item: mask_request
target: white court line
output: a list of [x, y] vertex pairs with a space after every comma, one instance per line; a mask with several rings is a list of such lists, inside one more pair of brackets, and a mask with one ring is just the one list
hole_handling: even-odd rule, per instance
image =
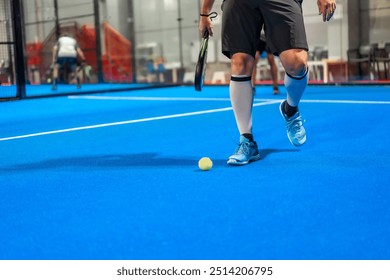
[[[87, 126], [77, 127], [65, 129], [49, 131], [30, 134], [0, 138], [0, 141], [6, 141], [34, 137], [46, 135], [56, 134], [69, 132], [74, 131], [93, 129], [112, 126], [124, 125], [128, 124], [145, 122], [176, 118], [192, 116], [197, 115], [207, 114], [228, 111], [232, 110], [232, 107], [227, 107], [225, 108], [215, 109], [178, 114], [175, 114], [163, 116], [146, 118], [116, 122], [100, 124]], [[257, 107], [281, 102], [273, 100], [269, 102], [256, 103], [252, 106]]]
[[389, 105], [390, 103], [390, 101], [376, 101], [350, 100], [302, 100], [299, 102], [306, 103], [331, 103], [338, 104], [336, 103], [343, 104], [376, 104]]
[[68, 96], [69, 99], [73, 99], [106, 100], [119, 100], [124, 101], [122, 100], [137, 101], [230, 101], [230, 98], [199, 98], [193, 97], [195, 98], [187, 97], [153, 97], [131, 96], [132, 97], [117, 96]]
[[[78, 99], [101, 100], [119, 100], [124, 101], [122, 100], [135, 101], [230, 101], [230, 98], [207, 98], [185, 97], [153, 97], [131, 96], [132, 97], [118, 96], [69, 96], [68, 99]], [[304, 100], [304, 99], [300, 102], [309, 103], [324, 103], [357, 104], [390, 104], [390, 101], [369, 101], [347, 100]], [[282, 99], [269, 99], [255, 98], [254, 101], [259, 102], [270, 102], [277, 101], [281, 103]]]
[[[43, 132], [23, 135], [0, 138], [0, 141], [5, 141], [39, 136], [77, 131], [111, 126], [124, 125], [128, 124], [152, 121], [175, 118], [220, 112], [232, 110], [232, 106], [224, 108], [200, 111], [178, 114], [147, 118], [117, 122], [93, 125], [57, 130]], [[187, 98], [165, 97], [115, 97], [93, 96], [69, 96], [69, 98], [74, 99], [120, 100], [148, 100], [165, 101], [163, 100], [174, 101], [231, 101], [227, 98]], [[301, 102], [308, 103], [329, 103], [352, 104], [384, 104], [389, 105], [390, 101], [367, 101], [345, 100], [301, 100]], [[254, 101], [259, 102], [252, 105], [255, 107], [263, 106], [282, 102], [282, 99], [254, 99]]]

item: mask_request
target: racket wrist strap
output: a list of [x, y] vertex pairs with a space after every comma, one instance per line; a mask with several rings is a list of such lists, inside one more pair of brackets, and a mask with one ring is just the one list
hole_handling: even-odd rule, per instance
[[217, 17], [218, 14], [216, 12], [212, 12], [208, 14], [206, 14], [200, 13], [200, 16], [205, 17], [210, 17], [212, 19], [216, 17]]

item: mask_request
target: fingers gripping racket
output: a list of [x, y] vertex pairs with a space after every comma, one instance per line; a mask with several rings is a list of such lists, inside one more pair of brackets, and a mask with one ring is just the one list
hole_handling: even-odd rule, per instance
[[[201, 91], [204, 83], [205, 73], [206, 73], [207, 57], [207, 52], [209, 36], [210, 35], [207, 29], [206, 29], [203, 35], [197, 63], [195, 71], [195, 79], [194, 84], [196, 92], [197, 91]], [[217, 12], [213, 12], [209, 14], [201, 14], [201, 16], [206, 16], [210, 17], [210, 20], [212, 20], [218, 16]]]
[[204, 83], [204, 79], [206, 71], [207, 57], [207, 52], [209, 36], [209, 32], [206, 30], [203, 36], [203, 37], [200, 49], [197, 63], [195, 71], [195, 79], [194, 84], [196, 92], [197, 91], [201, 91]]

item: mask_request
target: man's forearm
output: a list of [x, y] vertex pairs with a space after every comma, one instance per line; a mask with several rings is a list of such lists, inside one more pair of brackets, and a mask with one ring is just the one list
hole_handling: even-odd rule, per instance
[[214, 0], [202, 0], [201, 10], [201, 14], [210, 14], [214, 3], [216, 1]]

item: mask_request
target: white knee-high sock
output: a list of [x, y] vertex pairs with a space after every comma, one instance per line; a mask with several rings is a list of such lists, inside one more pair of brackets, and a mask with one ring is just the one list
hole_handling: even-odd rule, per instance
[[304, 91], [308, 83], [309, 76], [308, 73], [308, 69], [307, 67], [305, 73], [301, 76], [298, 77], [289, 75], [286, 71], [284, 82], [287, 92], [287, 101], [290, 106], [298, 107], [300, 101], [302, 97]]
[[251, 76], [237, 75], [232, 75], [230, 83], [230, 97], [236, 121], [238, 129], [240, 134], [252, 133], [252, 114], [253, 96], [251, 80]]

